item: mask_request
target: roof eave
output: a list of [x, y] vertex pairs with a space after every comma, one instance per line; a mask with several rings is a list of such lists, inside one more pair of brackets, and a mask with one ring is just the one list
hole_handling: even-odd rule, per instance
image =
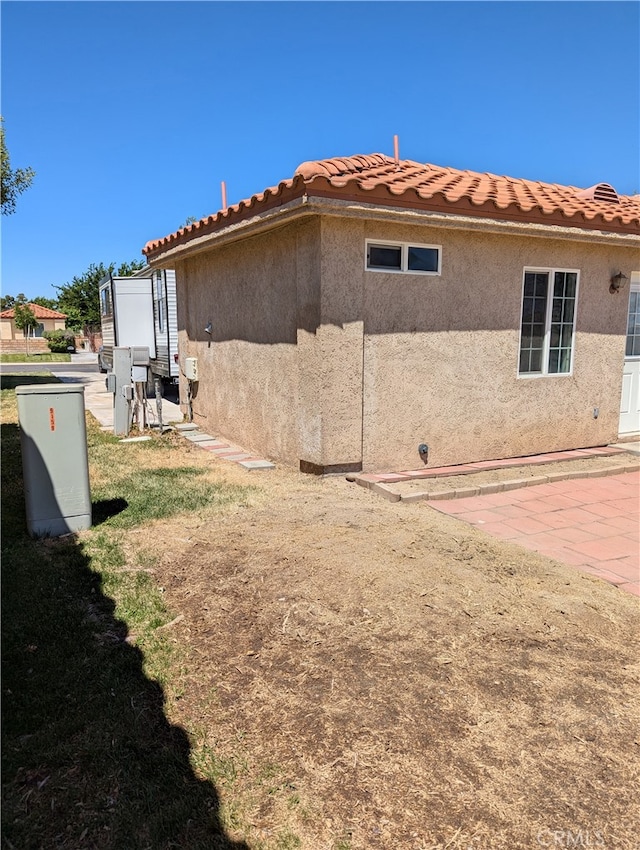
[[219, 232], [225, 231], [236, 223], [249, 220], [275, 209], [286, 207], [292, 202], [306, 194], [304, 182], [301, 178], [297, 177], [289, 181], [283, 181], [275, 187], [271, 187], [258, 195], [222, 210], [163, 238], [148, 242], [142, 252], [148, 262], [168, 250], [172, 251], [182, 245], [188, 245], [194, 242], [200, 243], [202, 239]]
[[357, 189], [353, 182], [337, 189], [327, 181], [317, 180], [308, 190], [309, 196], [330, 198], [350, 202], [456, 215], [480, 217], [494, 220], [582, 228], [580, 229], [629, 234], [640, 234], [640, 216], [629, 223], [622, 222], [618, 216], [608, 220], [598, 213], [589, 218], [579, 212], [569, 217], [558, 208], [547, 213], [539, 207], [533, 207], [529, 210], [524, 210], [514, 202], [504, 207], [487, 200], [484, 204], [474, 204], [467, 196], [455, 201], [450, 201], [440, 194], [435, 194], [427, 198], [421, 197], [416, 190], [408, 190], [399, 195], [391, 192], [386, 185], [382, 184], [371, 189]]
[[243, 217], [224, 226], [219, 226], [201, 235], [175, 241], [151, 250], [146, 254], [146, 261], [151, 268], [173, 268], [174, 264], [206, 251], [212, 247], [237, 241], [281, 226], [289, 221], [314, 213], [308, 206], [308, 197], [304, 195], [289, 202], [256, 214], [250, 217]]
[[591, 219], [575, 216], [569, 218], [558, 211], [550, 214], [537, 210], [527, 214], [515, 206], [500, 210], [490, 202], [478, 207], [466, 199], [455, 204], [439, 199], [408, 198], [406, 192], [401, 196], [388, 195], [385, 200], [372, 197], [370, 192], [360, 192], [347, 195], [334, 189], [308, 186], [308, 194], [302, 194], [286, 203], [270, 204], [268, 209], [260, 211], [250, 216], [239, 214], [227, 223], [219, 221], [200, 235], [184, 232], [178, 238], [165, 240], [146, 254], [147, 261], [151, 267], [170, 267], [174, 263], [207, 250], [214, 245], [224, 244], [272, 229], [301, 216], [328, 214], [351, 217], [364, 217], [408, 223], [429, 223], [433, 226], [491, 232], [509, 233], [574, 241], [605, 242], [609, 244], [636, 245], [640, 242], [640, 228], [613, 222], [607, 222], [598, 217]]
[[623, 233], [598, 229], [591, 227], [581, 227], [574, 224], [561, 224], [550, 221], [536, 221], [524, 219], [491, 218], [485, 215], [478, 215], [471, 211], [467, 214], [457, 211], [424, 210], [346, 201], [329, 201], [315, 198], [310, 200], [307, 212], [344, 217], [362, 217], [388, 222], [420, 225], [425, 224], [446, 229], [469, 230], [478, 232], [497, 233], [569, 241], [577, 241], [631, 247], [640, 247], [640, 231]]

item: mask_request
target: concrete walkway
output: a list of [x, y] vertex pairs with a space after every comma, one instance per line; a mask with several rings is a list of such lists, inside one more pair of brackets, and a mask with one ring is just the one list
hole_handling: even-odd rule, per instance
[[[99, 422], [104, 430], [113, 430], [113, 395], [106, 390], [105, 375], [98, 372], [97, 355], [89, 353], [72, 354], [72, 363], [46, 364], [52, 374], [64, 382], [82, 383], [85, 388], [85, 407]], [[169, 425], [185, 439], [195, 446], [222, 460], [236, 463], [248, 471], [273, 469], [275, 465], [271, 461], [246, 451], [237, 445], [200, 431], [197, 425], [183, 423], [184, 417], [178, 404], [168, 400], [165, 396], [162, 400], [162, 425]], [[149, 424], [153, 426], [157, 421], [156, 399], [150, 398], [148, 402], [147, 412]], [[97, 371], [86, 371], [87, 364], [95, 363]]]
[[[49, 363], [45, 366], [51, 373], [65, 383], [81, 383], [85, 388], [85, 406], [98, 421], [104, 429], [113, 429], [113, 394], [107, 391], [105, 381], [106, 376], [98, 371], [97, 355], [90, 353], [79, 353], [71, 356], [71, 363]], [[163, 424], [171, 424], [183, 421], [183, 415], [178, 404], [163, 397], [162, 404], [162, 418]], [[150, 424], [155, 424], [157, 420], [156, 402], [154, 398], [149, 398], [147, 410]], [[95, 371], [86, 371], [86, 364], [95, 364]], [[74, 368], [82, 363], [83, 369]]]

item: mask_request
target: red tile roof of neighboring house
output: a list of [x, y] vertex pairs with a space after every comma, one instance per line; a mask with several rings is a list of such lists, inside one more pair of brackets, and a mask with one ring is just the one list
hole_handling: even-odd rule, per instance
[[[68, 315], [31, 302], [26, 305], [32, 309], [36, 319], [66, 319]], [[15, 318], [15, 310], [13, 308], [0, 312], [0, 318]]]
[[142, 252], [147, 255], [181, 244], [305, 195], [442, 213], [476, 216], [526, 223], [538, 223], [622, 233], [640, 233], [640, 196], [619, 196], [610, 184], [602, 183], [587, 189], [443, 167], [406, 160], [397, 160], [382, 154], [372, 154], [305, 162], [298, 166], [293, 177], [218, 212], [161, 239], [148, 242]]

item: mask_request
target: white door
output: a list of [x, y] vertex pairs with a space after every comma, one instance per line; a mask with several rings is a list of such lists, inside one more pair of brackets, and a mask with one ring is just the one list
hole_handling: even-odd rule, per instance
[[632, 272], [631, 279], [628, 312], [628, 318], [621, 402], [619, 430], [620, 436], [635, 434], [640, 434], [640, 272]]

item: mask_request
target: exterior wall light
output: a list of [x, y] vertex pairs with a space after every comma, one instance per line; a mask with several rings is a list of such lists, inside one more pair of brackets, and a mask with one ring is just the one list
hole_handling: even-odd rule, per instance
[[212, 332], [212, 325], [211, 321], [209, 321], [206, 326], [204, 330], [205, 332], [206, 333], [210, 335]]
[[609, 289], [610, 293], [618, 293], [625, 285], [628, 280], [627, 276], [620, 271], [610, 279], [610, 285]]

